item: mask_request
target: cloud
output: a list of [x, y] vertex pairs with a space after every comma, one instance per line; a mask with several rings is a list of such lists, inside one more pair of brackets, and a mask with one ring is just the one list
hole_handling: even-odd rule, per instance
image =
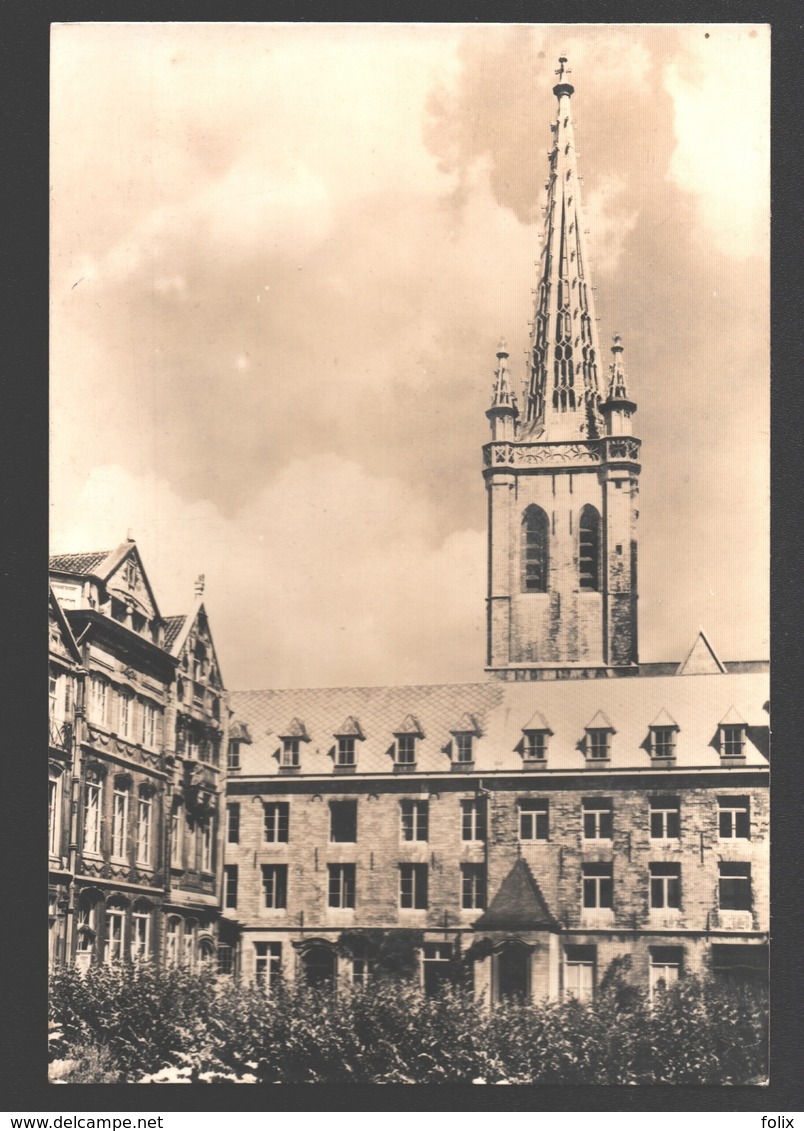
[[454, 531], [439, 545], [428, 540], [427, 503], [398, 479], [371, 477], [355, 464], [330, 454], [289, 463], [257, 499], [228, 519], [206, 500], [187, 505], [168, 484], [150, 475], [136, 477], [114, 464], [95, 469], [77, 490], [55, 492], [51, 541], [53, 551], [114, 547], [132, 529], [164, 615], [182, 612], [192, 602], [193, 580], [200, 571], [206, 575], [206, 596], [221, 664], [230, 688], [453, 681], [482, 678], [484, 536], [474, 531]]
[[767, 254], [769, 223], [769, 117], [770, 109], [768, 28], [743, 25], [698, 25], [681, 33], [684, 55], [664, 68], [664, 85], [673, 100], [676, 144], [668, 171], [668, 179], [696, 198], [698, 219], [722, 253], [737, 261]]

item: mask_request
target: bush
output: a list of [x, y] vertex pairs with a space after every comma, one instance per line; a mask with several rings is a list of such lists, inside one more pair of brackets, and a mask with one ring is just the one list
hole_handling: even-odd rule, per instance
[[759, 1082], [767, 1073], [767, 1005], [758, 995], [723, 993], [711, 984], [687, 978], [658, 996], [653, 1008], [626, 977], [626, 963], [616, 963], [607, 971], [596, 1002], [503, 1003], [487, 1010], [467, 990], [447, 989], [435, 997], [426, 997], [414, 983], [383, 978], [364, 988], [341, 989], [338, 993], [291, 983], [266, 994], [262, 987], [175, 969], [159, 971], [147, 964], [94, 967], [84, 976], [74, 969], [61, 969], [51, 979], [52, 1057], [64, 1082], [119, 1079], [128, 1083], [148, 1079], [166, 1082], [354, 1083], [681, 1084], [741, 1084]]

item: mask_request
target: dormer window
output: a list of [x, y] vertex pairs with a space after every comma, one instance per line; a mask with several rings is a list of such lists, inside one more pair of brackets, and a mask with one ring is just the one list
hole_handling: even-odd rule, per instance
[[229, 743], [227, 761], [227, 769], [230, 771], [239, 771], [241, 767], [240, 754], [240, 742], [237, 740], [231, 740]]
[[355, 763], [355, 737], [350, 735], [348, 736], [338, 736], [337, 743], [336, 764], [340, 766], [353, 766]]
[[719, 725], [719, 735], [720, 756], [725, 759], [734, 759], [744, 757], [747, 725], [732, 706]]
[[452, 745], [453, 764], [467, 767], [471, 767], [474, 761], [474, 739], [480, 736], [481, 732], [477, 719], [472, 714], [465, 712], [451, 731], [453, 740]]
[[721, 754], [725, 757], [741, 757], [743, 753], [744, 745], [745, 726], [721, 726]]
[[547, 732], [542, 730], [537, 731], [524, 731], [523, 755], [526, 761], [544, 761], [546, 757], [547, 743]]
[[352, 770], [356, 767], [357, 741], [362, 741], [365, 737], [357, 719], [349, 715], [334, 736], [336, 740], [334, 759], [335, 770], [348, 771]]
[[395, 763], [397, 767], [415, 769], [417, 757], [417, 740], [425, 737], [417, 719], [413, 715], [408, 715], [394, 732], [395, 741], [394, 752]]
[[295, 737], [287, 737], [282, 740], [281, 766], [288, 768], [299, 767], [300, 738]]
[[675, 757], [676, 735], [679, 729], [672, 717], [663, 709], [650, 725], [650, 752], [651, 758], [660, 761], [669, 761]]
[[402, 734], [397, 736], [397, 760], [398, 764], [408, 765], [415, 764], [416, 760], [416, 736], [413, 734]]
[[523, 729], [523, 737], [517, 749], [521, 754], [526, 765], [542, 764], [545, 762], [549, 738], [553, 733], [547, 721], [539, 712], [535, 712]]
[[611, 754], [612, 738], [615, 732], [613, 727], [608, 719], [602, 711], [598, 711], [586, 728], [586, 755], [589, 761], [595, 761], [600, 762], [610, 760]]
[[474, 735], [471, 733], [455, 733], [455, 741], [456, 761], [460, 763], [469, 763], [473, 761], [473, 743]]

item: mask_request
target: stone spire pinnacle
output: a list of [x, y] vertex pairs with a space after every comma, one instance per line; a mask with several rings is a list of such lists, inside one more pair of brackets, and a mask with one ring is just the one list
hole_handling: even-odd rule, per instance
[[615, 333], [611, 350], [614, 359], [610, 365], [610, 375], [608, 393], [609, 399], [620, 399], [629, 400], [623, 356], [624, 349], [621, 336]]
[[508, 365], [509, 356], [505, 339], [501, 337], [497, 352], [497, 367], [495, 371], [491, 405], [486, 414], [490, 422], [493, 439], [515, 439], [516, 423], [519, 416], [515, 393], [512, 387]]
[[530, 374], [527, 386], [523, 437], [543, 431], [546, 441], [602, 436], [603, 427], [599, 412], [598, 337], [583, 220], [570, 99], [575, 89], [567, 80], [566, 56], [559, 57], [558, 82], [552, 90], [558, 100], [557, 115], [553, 126], [549, 165], [539, 283], [536, 290], [530, 347]]
[[607, 398], [600, 408], [601, 414], [606, 418], [608, 435], [630, 435], [632, 430], [631, 419], [636, 409], [636, 405], [629, 395], [623, 357], [624, 349], [621, 336], [615, 333], [611, 350], [613, 359], [609, 368], [609, 380]]

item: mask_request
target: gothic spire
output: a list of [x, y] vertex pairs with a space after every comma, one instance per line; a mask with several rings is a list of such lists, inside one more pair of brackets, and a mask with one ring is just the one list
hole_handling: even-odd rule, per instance
[[598, 337], [581, 204], [570, 99], [575, 89], [567, 80], [566, 56], [559, 58], [558, 82], [552, 90], [558, 101], [556, 119], [551, 128], [552, 133], [541, 258], [539, 284], [536, 291], [530, 348], [530, 374], [527, 386], [523, 437], [543, 431], [545, 440], [593, 438], [603, 433], [599, 410], [600, 395]]

